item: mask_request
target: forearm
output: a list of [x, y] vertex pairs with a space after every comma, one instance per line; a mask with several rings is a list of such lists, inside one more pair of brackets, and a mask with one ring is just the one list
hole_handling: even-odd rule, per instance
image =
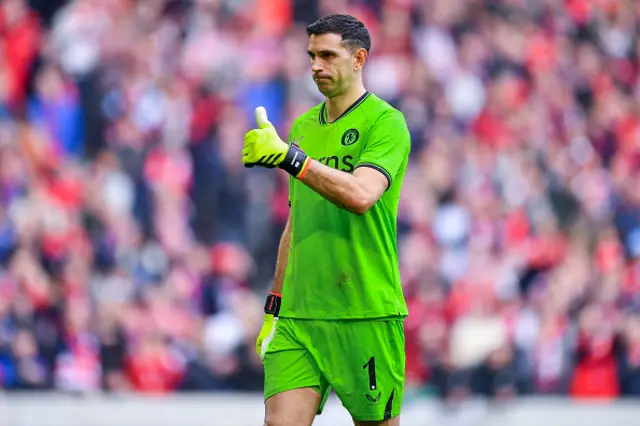
[[324, 198], [338, 207], [356, 214], [364, 214], [375, 200], [375, 195], [370, 193], [365, 189], [356, 176], [324, 165], [320, 162], [312, 160], [301, 181], [319, 194]]
[[273, 288], [272, 289], [273, 293], [281, 294], [282, 293], [284, 278], [288, 261], [289, 254], [291, 230], [290, 225], [290, 218], [286, 225], [280, 240], [277, 257]]

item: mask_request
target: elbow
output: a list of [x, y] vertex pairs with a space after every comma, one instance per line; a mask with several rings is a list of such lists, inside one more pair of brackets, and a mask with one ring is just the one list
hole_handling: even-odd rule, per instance
[[365, 215], [373, 206], [375, 204], [376, 200], [371, 197], [363, 196], [354, 198], [349, 202], [347, 206], [347, 210], [352, 213], [359, 216]]

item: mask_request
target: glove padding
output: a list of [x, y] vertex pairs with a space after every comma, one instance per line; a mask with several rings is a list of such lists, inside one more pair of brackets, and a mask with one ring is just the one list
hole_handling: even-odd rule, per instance
[[275, 334], [275, 330], [278, 318], [272, 314], [265, 314], [263, 324], [259, 334], [256, 341], [256, 352], [263, 360], [267, 349], [273, 338]]
[[265, 303], [264, 310], [265, 314], [263, 324], [256, 342], [256, 352], [263, 360], [267, 349], [275, 334], [281, 301], [281, 294], [271, 292], [267, 298]]
[[242, 162], [245, 167], [250, 167], [257, 166], [269, 168], [279, 167], [298, 178], [302, 177], [310, 160], [300, 148], [294, 145], [289, 145], [280, 138], [274, 126], [269, 122], [265, 107], [259, 107], [255, 109], [254, 114], [258, 128], [250, 131], [245, 134]]

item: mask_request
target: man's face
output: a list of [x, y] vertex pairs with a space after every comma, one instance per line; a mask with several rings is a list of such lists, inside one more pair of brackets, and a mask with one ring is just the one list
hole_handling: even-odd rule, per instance
[[320, 92], [327, 97], [331, 98], [344, 93], [348, 90], [354, 80], [361, 65], [359, 62], [363, 62], [363, 48], [359, 51], [353, 52], [344, 45], [340, 35], [329, 33], [330, 34], [312, 35], [309, 40], [308, 53], [311, 61], [313, 77], [317, 85]]

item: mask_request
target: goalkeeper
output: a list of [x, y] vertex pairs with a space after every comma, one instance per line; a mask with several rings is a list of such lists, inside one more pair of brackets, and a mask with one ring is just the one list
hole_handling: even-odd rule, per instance
[[288, 144], [281, 140], [262, 107], [256, 109], [257, 128], [246, 133], [242, 161], [245, 166], [278, 167], [290, 174], [290, 215], [280, 242], [273, 290], [265, 303], [265, 321], [255, 347], [263, 359], [265, 374], [265, 425], [270, 426], [309, 426], [321, 411], [331, 390], [335, 391], [357, 426], [372, 425], [398, 425], [403, 392], [405, 365], [403, 320], [407, 313], [400, 280], [396, 239], [396, 221], [401, 188], [410, 149], [410, 136], [402, 114], [364, 88], [362, 74], [371, 46], [369, 33], [361, 22], [348, 15], [332, 15], [320, 19], [307, 28], [309, 39], [308, 51], [314, 80], [326, 100], [296, 119], [291, 130]]

